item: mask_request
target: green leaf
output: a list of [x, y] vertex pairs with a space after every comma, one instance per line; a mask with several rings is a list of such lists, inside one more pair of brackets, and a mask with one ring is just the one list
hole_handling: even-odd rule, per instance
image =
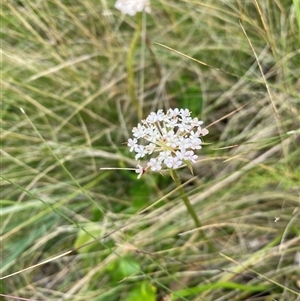
[[108, 267], [108, 270], [111, 274], [113, 281], [116, 283], [140, 271], [140, 267], [138, 263], [138, 262], [131, 258], [126, 257], [128, 258], [120, 258], [118, 259], [112, 264]]
[[[99, 246], [98, 242], [90, 243], [95, 240], [94, 237], [98, 237], [101, 236], [102, 232], [103, 232], [99, 224], [93, 224], [84, 227], [85, 231], [80, 229], [77, 235], [77, 237], [74, 243], [74, 248], [79, 248], [78, 251], [80, 253], [87, 253], [91, 251], [96, 245]], [[82, 246], [86, 244], [89, 244], [83, 247]]]
[[139, 300], [146, 301], [155, 301], [156, 299], [156, 287], [154, 287], [151, 283], [147, 281], [143, 281], [135, 286], [128, 294], [124, 300], [125, 301], [135, 301]]

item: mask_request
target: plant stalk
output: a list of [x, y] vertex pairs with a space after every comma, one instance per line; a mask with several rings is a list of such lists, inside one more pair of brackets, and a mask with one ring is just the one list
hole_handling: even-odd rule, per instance
[[[197, 228], [201, 228], [202, 225], [193, 207], [188, 198], [188, 197], [183, 188], [178, 174], [176, 170], [172, 169], [171, 170], [171, 176], [173, 179], [179, 191], [181, 197], [185, 205]], [[202, 229], [199, 229], [199, 233], [202, 240], [207, 242], [208, 247], [210, 252], [212, 252], [216, 251], [216, 249], [209, 239], [206, 236]]]
[[128, 93], [133, 105], [136, 109], [139, 118], [142, 119], [142, 109], [137, 98], [135, 93], [134, 74], [134, 52], [136, 48], [138, 40], [141, 34], [142, 26], [142, 13], [138, 13], [137, 16], [137, 26], [133, 37], [130, 46], [129, 50], [127, 54], [127, 61], [126, 61], [128, 76]]

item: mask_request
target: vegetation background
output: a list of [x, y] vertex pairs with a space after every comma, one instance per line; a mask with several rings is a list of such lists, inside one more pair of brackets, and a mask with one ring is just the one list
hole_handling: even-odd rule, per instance
[[142, 14], [142, 27], [132, 61], [135, 78], [135, 91], [144, 116], [160, 108], [187, 108], [208, 126], [210, 133], [194, 167], [194, 177], [186, 167], [179, 171], [187, 193], [203, 225], [202, 230], [217, 250], [210, 252], [195, 226], [169, 176], [149, 172], [137, 181], [135, 171], [123, 170], [99, 171], [101, 167], [133, 168], [137, 164], [125, 143], [139, 119], [127, 90], [126, 57], [140, 17], [123, 16], [109, 0], [62, 1], [54, 0], [3, 0], [1, 14], [2, 55], [1, 154], [1, 299], [10, 300], [135, 301], [199, 300], [224, 301], [291, 301], [300, 300], [299, 170], [300, 158], [299, 148], [300, 42], [300, 5], [298, 0], [251, 0], [151, 1], [152, 14]]

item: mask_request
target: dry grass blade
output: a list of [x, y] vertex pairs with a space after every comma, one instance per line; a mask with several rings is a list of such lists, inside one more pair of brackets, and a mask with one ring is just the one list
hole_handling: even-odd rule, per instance
[[[3, 104], [1, 108], [1, 255], [1, 298], [9, 300], [97, 301], [170, 300], [210, 301], [299, 300], [299, 163], [299, 93], [300, 89], [299, 48], [300, 11], [298, 2], [285, 0], [267, 1], [151, 1], [151, 12], [140, 15], [141, 31], [137, 31], [135, 49], [130, 55], [134, 91], [142, 118], [157, 109], [188, 108], [209, 130], [200, 149], [195, 150], [198, 156], [195, 165], [178, 169], [179, 176], [201, 227], [196, 227], [182, 202], [180, 191], [164, 171], [143, 174], [139, 180], [134, 170], [137, 163], [126, 144], [133, 127], [141, 121], [129, 98], [126, 59], [137, 24], [136, 17], [121, 14], [109, 0], [61, 1], [4, 0], [1, 13], [3, 44], [1, 78]], [[210, 243], [217, 248], [216, 253], [207, 247]], [[143, 157], [141, 165], [146, 167], [148, 158]]]

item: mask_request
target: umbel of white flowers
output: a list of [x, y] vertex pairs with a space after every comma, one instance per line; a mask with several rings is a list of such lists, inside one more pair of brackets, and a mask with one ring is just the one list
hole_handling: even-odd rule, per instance
[[116, 8], [122, 12], [123, 14], [127, 14], [131, 16], [134, 16], [137, 12], [141, 12], [144, 11], [148, 13], [152, 12], [151, 11], [150, 6], [150, 0], [117, 0], [117, 1], [115, 4], [115, 8]]
[[150, 155], [156, 152], [158, 153], [156, 157], [152, 157], [145, 168], [138, 164], [136, 170], [138, 174], [138, 178], [149, 169], [153, 171], [159, 171], [163, 168], [177, 169], [184, 163], [195, 163], [198, 157], [193, 151], [202, 148], [202, 140], [199, 138], [208, 134], [208, 130], [201, 127], [204, 122], [190, 116], [191, 112], [187, 109], [177, 109], [169, 109], [165, 114], [162, 109], [156, 112], [151, 112], [149, 116], [132, 129], [133, 139], [129, 137], [127, 144], [129, 148], [130, 152], [136, 152], [135, 159], [138, 160], [146, 155]]

